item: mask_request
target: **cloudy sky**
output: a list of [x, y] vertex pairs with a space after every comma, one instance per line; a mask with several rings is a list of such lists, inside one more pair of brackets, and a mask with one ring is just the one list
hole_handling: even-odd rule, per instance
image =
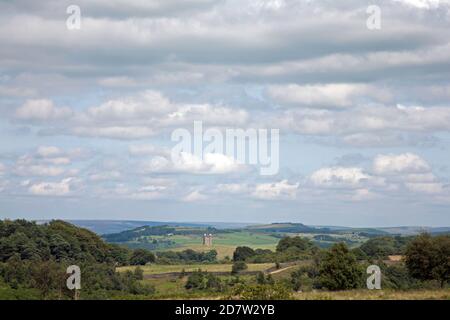
[[[1, 0], [0, 8], [0, 218], [133, 219], [175, 221], [277, 222], [290, 221], [321, 225], [373, 226], [412, 225], [449, 226], [450, 220], [450, 1], [438, 0], [133, 0]], [[174, 165], [170, 156], [172, 131], [177, 128], [192, 130], [194, 120], [214, 128], [263, 128], [280, 130], [280, 172], [272, 176], [261, 176], [257, 166], [236, 164], [226, 154], [203, 159], [189, 157]], [[81, 29], [67, 29], [67, 6], [77, 4], [81, 10]], [[377, 5], [381, 10], [380, 29], [368, 30], [368, 5]]]

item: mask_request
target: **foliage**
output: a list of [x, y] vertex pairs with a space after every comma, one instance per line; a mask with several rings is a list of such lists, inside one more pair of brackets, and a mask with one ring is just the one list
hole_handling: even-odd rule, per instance
[[55, 221], [45, 224], [39, 224], [22, 220], [10, 221], [0, 221], [0, 283], [3, 281], [5, 288], [2, 292], [14, 295], [26, 292], [47, 299], [67, 299], [72, 297], [73, 293], [66, 288], [66, 280], [68, 276], [66, 272], [67, 267], [74, 264], [80, 266], [82, 273], [82, 296], [93, 294], [101, 289], [106, 296], [113, 291], [121, 291], [126, 294], [152, 294], [153, 288], [138, 283], [143, 277], [142, 270], [123, 274], [119, 274], [115, 270], [116, 265], [130, 264], [130, 256], [135, 259], [152, 256], [154, 262], [154, 256], [147, 251], [133, 252], [127, 249], [105, 243], [101, 238], [89, 231], [62, 221]]
[[240, 246], [242, 247], [237, 247], [233, 255], [233, 261], [245, 261], [246, 259], [255, 255], [255, 251], [252, 248], [244, 246]]
[[311, 256], [317, 249], [309, 239], [298, 237], [284, 237], [279, 241], [275, 253], [270, 250], [256, 249], [257, 250], [247, 247], [237, 247], [234, 253], [233, 258], [234, 261], [245, 261], [249, 263], [283, 262], [286, 262], [300, 260], [305, 260], [311, 258]]
[[219, 292], [223, 290], [224, 286], [219, 278], [210, 273], [204, 272], [200, 270], [195, 271], [189, 275], [185, 287], [188, 290], [207, 290]]
[[349, 250], [345, 244], [341, 243], [332, 246], [329, 251], [327, 251], [319, 266], [319, 278], [322, 286], [330, 290], [344, 290], [357, 288], [360, 284], [363, 275], [361, 267], [359, 266], [355, 257]]
[[242, 285], [238, 286], [235, 290], [234, 294], [243, 300], [286, 300], [291, 299], [292, 295], [290, 288], [280, 283], [270, 284]]
[[370, 239], [366, 242], [360, 246], [360, 250], [364, 252], [366, 256], [376, 259], [381, 258], [385, 258], [390, 255], [401, 255], [403, 254], [407, 244], [411, 239], [408, 237], [402, 237], [398, 236], [392, 237], [384, 236]]
[[294, 291], [309, 291], [316, 288], [320, 288], [319, 275], [319, 271], [318, 266], [315, 262], [314, 264], [303, 266], [297, 270], [291, 273], [291, 276], [290, 280], [292, 287]]
[[396, 264], [392, 265], [385, 266], [387, 265], [380, 266], [382, 273], [382, 288], [404, 290], [418, 288], [420, 287], [420, 283], [418, 281], [411, 277], [407, 269], [404, 264]]
[[231, 273], [234, 274], [240, 273], [239, 272], [247, 269], [248, 268], [247, 264], [243, 261], [237, 261], [233, 264]]
[[256, 283], [261, 285], [268, 284], [273, 285], [275, 282], [271, 275], [270, 274], [266, 276], [263, 272], [258, 272], [256, 276]]
[[183, 251], [177, 252], [172, 251], [160, 252], [157, 253], [159, 260], [164, 261], [165, 264], [188, 263], [206, 262], [211, 263], [217, 261], [217, 250], [212, 250], [205, 252], [199, 252], [189, 249]]
[[178, 235], [191, 234], [195, 234], [200, 235], [206, 233], [217, 233], [217, 229], [208, 227], [204, 228], [195, 228], [177, 227], [173, 227], [165, 225], [161, 226], [144, 226], [140, 227], [130, 230], [123, 231], [118, 233], [108, 234], [103, 235], [103, 237], [106, 241], [116, 243], [127, 242], [148, 237], [155, 236]]
[[297, 237], [286, 237], [280, 240], [277, 246], [276, 251], [279, 252], [283, 252], [293, 248], [299, 251], [306, 251], [312, 248], [313, 245], [309, 239], [296, 236]]
[[411, 276], [417, 279], [424, 280], [438, 280], [442, 286], [450, 280], [450, 236], [446, 235], [433, 237], [427, 234], [422, 234], [410, 242], [406, 249], [405, 256], [405, 263]]
[[154, 254], [144, 249], [136, 249], [132, 254], [130, 260], [130, 265], [146, 265], [147, 263], [151, 263], [155, 262], [156, 258], [155, 258]]
[[358, 247], [351, 250], [352, 252], [355, 256], [358, 261], [367, 260], [369, 258], [365, 252], [359, 247]]

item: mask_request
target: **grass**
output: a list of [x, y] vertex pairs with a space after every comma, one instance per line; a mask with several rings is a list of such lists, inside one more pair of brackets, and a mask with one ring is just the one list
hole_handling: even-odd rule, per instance
[[214, 244], [214, 245], [210, 247], [206, 247], [201, 244], [195, 244], [191, 245], [187, 245], [179, 247], [172, 249], [168, 249], [168, 251], [182, 251], [187, 249], [191, 249], [200, 252], [208, 251], [212, 250], [216, 250], [218, 254], [218, 259], [225, 259], [223, 258], [228, 257], [231, 259], [236, 248], [236, 246], [224, 245], [220, 245]]
[[[180, 278], [176, 277], [167, 276], [167, 277], [155, 279], [147, 279], [143, 280], [144, 283], [152, 285], [156, 290], [155, 294], [151, 296], [151, 299], [224, 299], [223, 293], [216, 293], [208, 291], [189, 291], [185, 289], [185, 285], [187, 281], [187, 277]], [[254, 276], [246, 275], [240, 275], [239, 277], [241, 281], [250, 282], [254, 281]], [[233, 278], [232, 276], [218, 276], [222, 281]]]
[[426, 300], [430, 299], [437, 300], [450, 300], [450, 289], [437, 289], [433, 290], [413, 290], [409, 291], [389, 290], [355, 290], [331, 292], [323, 291], [296, 293], [294, 295], [294, 299], [303, 300]]
[[202, 246], [202, 238], [198, 235], [176, 235], [168, 237], [166, 236], [153, 236], [152, 238], [163, 240], [170, 240], [175, 243], [175, 247], [163, 249], [164, 250], [180, 251], [190, 249], [197, 251], [203, 251], [216, 250], [218, 253], [218, 258], [222, 259], [227, 256], [231, 258], [237, 246], [247, 246], [256, 249], [266, 249], [275, 250], [277, 244], [279, 240], [278, 238], [262, 233], [257, 233], [242, 231], [244, 232], [220, 233], [213, 236], [213, 246], [209, 247]]
[[[140, 268], [144, 271], [144, 275], [163, 274], [168, 273], [181, 272], [183, 269], [187, 272], [191, 272], [200, 269], [203, 271], [212, 272], [231, 272], [232, 264], [197, 264], [163, 265], [153, 264], [151, 265], [141, 266]], [[245, 271], [263, 271], [275, 266], [273, 263], [263, 263], [261, 264], [248, 264], [248, 269]], [[133, 266], [119, 267], [116, 271], [123, 272], [129, 270], [133, 271], [137, 267]]]

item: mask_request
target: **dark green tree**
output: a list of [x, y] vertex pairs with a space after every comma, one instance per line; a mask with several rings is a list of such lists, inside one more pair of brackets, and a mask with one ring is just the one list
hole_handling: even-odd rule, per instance
[[149, 252], [148, 250], [142, 249], [137, 249], [133, 251], [133, 252], [130, 259], [130, 264], [133, 265], [146, 265], [147, 263], [151, 263], [155, 262], [156, 259], [153, 253]]
[[206, 278], [205, 273], [200, 270], [197, 270], [190, 274], [185, 285], [186, 290], [191, 290], [195, 289], [200, 290], [206, 289]]
[[281, 239], [278, 244], [276, 250], [278, 252], [282, 252], [287, 250], [291, 248], [295, 248], [297, 250], [301, 251], [305, 251], [311, 248], [312, 247], [312, 243], [309, 239], [296, 236], [297, 237], [286, 237]]
[[242, 271], [247, 269], [248, 267], [244, 261], [237, 261], [233, 264], [231, 273], [234, 274], [236, 274]]
[[319, 266], [319, 276], [321, 285], [330, 290], [344, 290], [357, 288], [360, 284], [363, 273], [361, 267], [359, 266], [355, 257], [344, 243], [339, 243], [332, 246], [329, 251], [325, 253], [325, 255]]
[[234, 253], [233, 256], [233, 260], [236, 261], [245, 261], [246, 259], [255, 255], [255, 251], [252, 248], [244, 246], [241, 246], [236, 248]]
[[438, 280], [442, 287], [450, 278], [450, 236], [444, 236], [432, 237], [428, 234], [421, 234], [411, 241], [407, 247], [405, 254], [405, 263], [411, 276], [417, 279], [424, 280]]

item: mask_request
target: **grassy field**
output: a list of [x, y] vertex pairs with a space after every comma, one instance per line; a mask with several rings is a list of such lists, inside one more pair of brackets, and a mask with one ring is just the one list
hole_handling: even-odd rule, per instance
[[320, 291], [314, 292], [294, 293], [294, 299], [303, 300], [426, 300], [430, 299], [441, 300], [450, 300], [450, 289], [435, 290], [417, 290], [405, 291], [383, 290], [355, 290], [331, 292]]
[[[316, 291], [300, 293], [294, 293], [291, 299], [298, 300], [450, 300], [450, 289], [443, 289], [439, 290], [417, 290], [405, 291], [383, 290], [355, 290], [331, 292], [329, 291]], [[154, 286], [156, 290], [156, 294], [151, 299], [167, 298], [176, 299], [223, 299], [227, 297], [219, 293], [203, 292], [189, 292], [184, 288], [187, 278], [172, 278], [168, 277], [157, 279], [146, 279], [145, 282]], [[240, 276], [241, 280], [250, 283], [254, 282], [254, 276], [245, 276]], [[229, 277], [222, 276], [221, 279], [224, 280]]]
[[[226, 298], [222, 295], [224, 294], [207, 292], [195, 291], [188, 291], [184, 288], [187, 281], [187, 277], [180, 278], [176, 277], [171, 277], [167, 276], [169, 277], [154, 279], [146, 279], [142, 281], [145, 283], [154, 286], [156, 291], [154, 296], [152, 296], [152, 299], [221, 299]], [[239, 277], [241, 281], [248, 282], [254, 281], [255, 276], [247, 275], [240, 275]], [[233, 278], [231, 276], [218, 276], [223, 281]]]
[[[226, 232], [223, 231], [213, 234], [213, 247], [206, 247], [202, 245], [202, 234], [197, 232], [184, 234], [144, 236], [125, 243], [134, 248], [140, 247], [155, 251], [180, 251], [190, 249], [197, 251], [207, 251], [213, 249], [217, 251], [219, 260], [227, 257], [231, 258], [236, 247], [241, 246], [247, 246], [256, 249], [266, 249], [275, 250], [280, 239], [284, 234], [281, 232], [272, 234], [260, 231], [260, 227], [253, 230], [237, 230]], [[289, 233], [288, 236], [297, 236], [304, 237], [309, 239], [321, 247], [328, 247], [339, 241], [346, 242], [348, 246], [352, 248], [360, 245], [369, 239], [350, 233], [328, 234], [335, 240], [325, 240], [315, 239], [313, 238], [321, 233]], [[191, 228], [178, 228], [177, 232], [196, 230]], [[152, 242], [157, 241], [157, 246]]]
[[[144, 275], [164, 274], [166, 273], [181, 272], [183, 269], [187, 272], [191, 272], [200, 269], [203, 271], [212, 272], [231, 272], [232, 264], [197, 264], [175, 265], [161, 265], [155, 264], [153, 265], [148, 265], [139, 267], [144, 271]], [[245, 271], [264, 271], [275, 266], [275, 263], [263, 263], [261, 264], [248, 264], [248, 269]], [[133, 271], [137, 267], [133, 266], [119, 267], [116, 271], [123, 272], [129, 270]]]
[[260, 233], [244, 232], [235, 232], [231, 233], [221, 233], [214, 235], [213, 242], [213, 246], [208, 247], [203, 246], [201, 242], [202, 240], [199, 235], [176, 235], [168, 237], [163, 235], [159, 237], [155, 236], [152, 238], [164, 240], [169, 239], [175, 243], [174, 248], [167, 248], [166, 250], [180, 251], [190, 249], [197, 251], [208, 251], [213, 249], [218, 252], [218, 258], [222, 259], [227, 256], [232, 258], [234, 250], [238, 246], [247, 246], [256, 249], [256, 248], [275, 250], [277, 244], [279, 239], [270, 235]]

